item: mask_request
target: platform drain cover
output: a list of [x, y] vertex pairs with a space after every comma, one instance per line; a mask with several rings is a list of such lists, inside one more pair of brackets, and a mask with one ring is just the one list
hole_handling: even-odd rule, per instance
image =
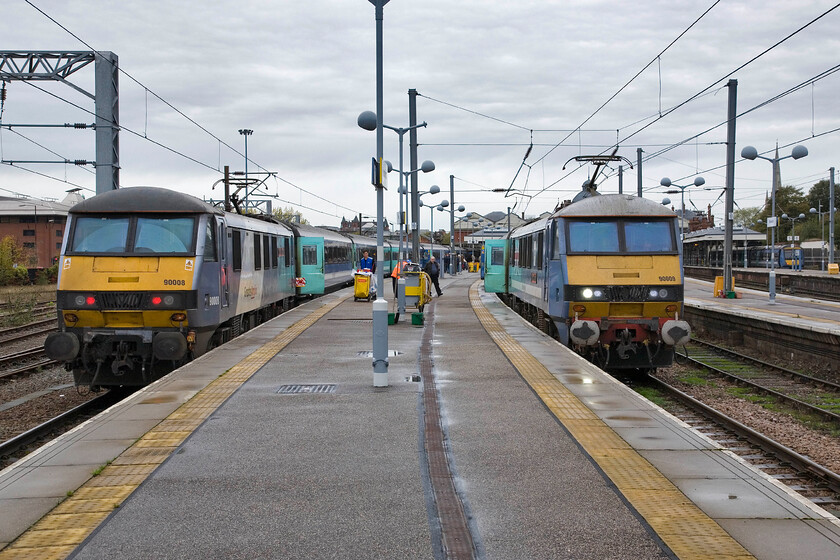
[[[373, 357], [373, 352], [371, 351], [360, 351], [356, 353], [360, 357]], [[397, 356], [402, 354], [402, 351], [390, 350], [388, 352], [388, 356], [391, 357]]]
[[334, 393], [337, 386], [336, 384], [292, 384], [288, 385], [282, 385], [277, 389], [276, 393], [281, 394], [311, 394], [315, 393], [319, 394], [330, 393]]

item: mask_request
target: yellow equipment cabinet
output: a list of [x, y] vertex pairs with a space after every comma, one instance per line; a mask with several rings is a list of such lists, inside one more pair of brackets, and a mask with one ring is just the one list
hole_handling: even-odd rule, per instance
[[405, 279], [405, 302], [406, 308], [413, 307], [422, 312], [425, 304], [431, 301], [431, 282], [429, 276], [425, 273], [421, 271], [418, 264], [411, 263], [406, 265], [403, 271], [403, 275]]

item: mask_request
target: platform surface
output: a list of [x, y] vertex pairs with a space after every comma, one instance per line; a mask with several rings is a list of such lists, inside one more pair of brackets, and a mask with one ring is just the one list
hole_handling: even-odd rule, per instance
[[[463, 274], [441, 281], [445, 294], [428, 305], [425, 327], [413, 326], [406, 316], [389, 328], [389, 387], [373, 388], [371, 303], [353, 301], [351, 288], [306, 304], [254, 330], [185, 367], [0, 474], [0, 539], [12, 540], [60, 501], [64, 503], [0, 554], [0, 559], [30, 557], [85, 558], [445, 558], [438, 513], [429, 479], [423, 428], [423, 384], [413, 380], [421, 370], [423, 334], [431, 335], [432, 373], [455, 484], [467, 515], [477, 558], [840, 558], [840, 525], [837, 520], [738, 459], [533, 328], [488, 294], [472, 286], [478, 275]], [[289, 385], [306, 387], [309, 392], [278, 394]], [[92, 471], [110, 461], [100, 476], [89, 478]]]

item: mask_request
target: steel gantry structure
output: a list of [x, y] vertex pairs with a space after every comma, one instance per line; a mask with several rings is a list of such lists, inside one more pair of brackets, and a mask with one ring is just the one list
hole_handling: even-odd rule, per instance
[[[17, 81], [60, 81], [93, 100], [95, 105], [96, 187], [97, 194], [119, 188], [119, 105], [118, 58], [116, 54], [106, 51], [0, 51], [0, 81], [6, 82]], [[92, 63], [95, 65], [95, 92], [91, 93], [70, 82], [67, 77]]]

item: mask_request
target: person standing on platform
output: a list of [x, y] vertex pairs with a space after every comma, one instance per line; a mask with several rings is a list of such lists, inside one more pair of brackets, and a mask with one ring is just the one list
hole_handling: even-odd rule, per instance
[[408, 264], [409, 261], [403, 260], [397, 262], [391, 274], [392, 280], [393, 292], [395, 297], [399, 296], [398, 295], [397, 291], [398, 289], [398, 280], [401, 276], [403, 268]]
[[451, 255], [447, 252], [444, 257], [444, 265], [443, 272], [446, 273], [446, 272], [450, 272], [451, 259]]
[[370, 257], [368, 251], [363, 251], [363, 255], [360, 261], [360, 270], [366, 270], [371, 272], [371, 292], [375, 294], [377, 290], [375, 273], [376, 271], [376, 263], [374, 259]]
[[442, 295], [442, 291], [439, 286], [440, 266], [436, 261], [434, 256], [431, 256], [429, 260], [424, 268], [424, 272], [428, 274], [435, 288], [438, 297]]

